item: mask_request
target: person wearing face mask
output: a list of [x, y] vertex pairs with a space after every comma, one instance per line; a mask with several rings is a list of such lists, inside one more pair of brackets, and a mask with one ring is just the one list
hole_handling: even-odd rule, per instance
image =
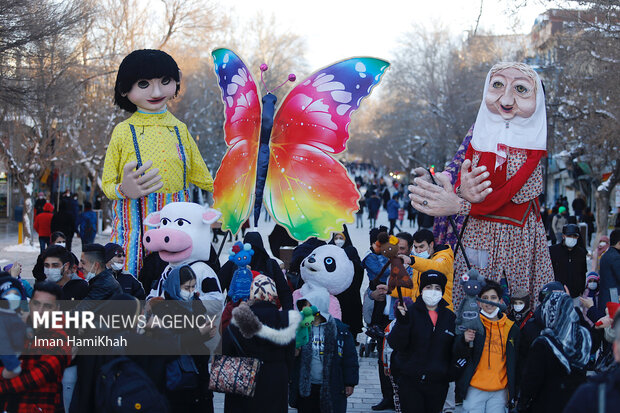
[[342, 317], [341, 321], [347, 325], [353, 337], [362, 332], [363, 323], [362, 320], [362, 303], [360, 294], [360, 290], [364, 279], [364, 269], [358, 251], [353, 245], [350, 238], [347, 226], [343, 224], [343, 232], [334, 233], [331, 243], [343, 249], [354, 266], [354, 276], [350, 286], [344, 291], [336, 296], [341, 306], [342, 313]]
[[45, 280], [52, 282], [60, 286], [63, 291], [63, 299], [68, 300], [81, 300], [85, 298], [88, 293], [88, 283], [78, 276], [73, 270], [73, 256], [64, 247], [57, 245], [52, 245], [43, 252], [43, 271], [45, 276]]
[[85, 276], [85, 278], [89, 285], [89, 289], [85, 298], [76, 306], [76, 310], [81, 311], [92, 310], [99, 305], [94, 300], [106, 300], [117, 294], [122, 294], [122, 288], [109, 269], [106, 268], [105, 251], [104, 245], [96, 244], [88, 244], [83, 247], [80, 260], [80, 267]]
[[568, 224], [563, 227], [562, 233], [563, 243], [552, 245], [549, 249], [556, 282], [557, 280], [567, 287], [572, 298], [574, 299], [580, 296], [584, 292], [585, 286], [585, 278], [587, 270], [587, 262], [586, 264], [587, 251], [577, 244], [580, 236], [579, 227], [575, 224]]
[[26, 337], [26, 326], [17, 313], [19, 310], [22, 298], [19, 286], [19, 281], [7, 274], [3, 278], [6, 280], [0, 284], [0, 334], [3, 338], [0, 341], [0, 361], [3, 367], [0, 379], [10, 379], [18, 376], [22, 372], [21, 362], [18, 358], [18, 354], [21, 353]]
[[58, 231], [51, 233], [51, 245], [59, 245], [66, 248], [66, 238], [63, 232], [59, 231]]
[[[453, 299], [452, 295], [454, 275], [454, 254], [452, 248], [448, 245], [435, 245], [433, 233], [429, 230], [425, 229], [421, 229], [413, 235], [413, 246], [411, 255], [403, 254], [399, 255], [403, 260], [405, 266], [410, 265], [412, 270], [413, 289], [401, 288], [403, 296], [409, 296], [415, 301], [419, 295], [421, 290], [419, 287], [421, 273], [431, 270], [438, 271], [445, 275], [447, 281], [444, 290], [443, 298], [447, 302], [449, 310], [453, 311]], [[397, 297], [397, 292], [393, 291], [392, 296]]]
[[[464, 358], [468, 360], [463, 372], [456, 384], [456, 396], [464, 397], [463, 410], [468, 412], [493, 413], [506, 411], [507, 403], [516, 398], [517, 350], [519, 346], [519, 339], [520, 335], [518, 326], [499, 310], [498, 306], [482, 303], [480, 307], [480, 318], [484, 327], [484, 334], [477, 334], [475, 330], [468, 330], [455, 341], [454, 351], [457, 358]], [[503, 293], [501, 286], [492, 280], [488, 280], [478, 295], [483, 300], [499, 303]], [[469, 342], [475, 343], [470, 347]]]
[[393, 350], [392, 366], [397, 366], [398, 374], [394, 377], [400, 390], [399, 395], [402, 412], [407, 412], [441, 413], [447, 395], [449, 383], [452, 379], [453, 372], [451, 368], [452, 352], [455, 336], [455, 314], [448, 309], [448, 303], [442, 298], [447, 282], [446, 276], [439, 271], [429, 270], [420, 274], [420, 294], [414, 303], [406, 307], [398, 304], [396, 314], [396, 322], [387, 337], [387, 341]]
[[608, 236], [604, 235], [599, 238], [598, 243], [595, 243], [596, 247], [592, 254], [592, 258], [591, 265], [592, 271], [600, 272], [600, 261], [603, 254], [609, 249], [610, 245], [610, 240]]
[[511, 307], [511, 311], [508, 317], [513, 320], [518, 326], [521, 331], [532, 316], [533, 316], [533, 312], [531, 309], [530, 299], [530, 295], [528, 291], [523, 289], [516, 289], [513, 293], [510, 299]]
[[146, 296], [143, 286], [133, 275], [127, 272], [123, 271], [125, 260], [125, 253], [120, 245], [113, 243], [109, 243], [105, 245], [105, 250], [106, 268], [112, 271], [112, 273], [125, 293], [133, 296], [140, 300], [144, 300]]

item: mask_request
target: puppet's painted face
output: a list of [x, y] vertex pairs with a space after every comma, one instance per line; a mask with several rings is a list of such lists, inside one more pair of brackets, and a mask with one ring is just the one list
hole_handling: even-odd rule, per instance
[[499, 114], [504, 120], [510, 120], [517, 116], [528, 118], [534, 114], [536, 107], [535, 81], [516, 68], [508, 68], [499, 71], [491, 76], [489, 86], [485, 98], [485, 102], [489, 111], [495, 114]]
[[136, 82], [128, 93], [126, 97], [141, 110], [145, 112], [159, 112], [164, 108], [168, 100], [172, 99], [176, 92], [176, 81], [168, 76], [160, 78], [146, 79], [141, 79]]

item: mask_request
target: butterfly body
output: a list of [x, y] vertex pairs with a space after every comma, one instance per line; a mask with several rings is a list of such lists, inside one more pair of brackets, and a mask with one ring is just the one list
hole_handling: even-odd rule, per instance
[[214, 193], [215, 207], [223, 212], [222, 227], [235, 233], [249, 216], [253, 205], [256, 225], [262, 202], [275, 221], [284, 226], [295, 240], [303, 240], [315, 236], [326, 240], [333, 231], [341, 230], [343, 223], [353, 221], [360, 195], [343, 165], [331, 156], [345, 151], [351, 115], [378, 82], [389, 65], [386, 61], [372, 58], [355, 58], [342, 61], [316, 72], [292, 89], [275, 112], [276, 97], [269, 93], [262, 98], [262, 112], [255, 83], [247, 68], [235, 53], [227, 49], [215, 49], [213, 56], [225, 107], [225, 139], [229, 147], [216, 176]]

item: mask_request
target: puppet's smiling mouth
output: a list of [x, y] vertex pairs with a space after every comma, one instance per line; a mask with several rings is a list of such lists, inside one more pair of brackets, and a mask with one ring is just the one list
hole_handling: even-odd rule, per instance
[[500, 104], [501, 109], [505, 112], [511, 112], [514, 107], [512, 106], [508, 107]]
[[149, 103], [154, 104], [159, 103], [165, 99], [165, 97], [163, 97], [156, 99], [152, 99], [148, 100]]

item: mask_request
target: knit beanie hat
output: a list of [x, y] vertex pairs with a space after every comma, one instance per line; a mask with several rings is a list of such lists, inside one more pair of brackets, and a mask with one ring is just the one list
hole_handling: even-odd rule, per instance
[[444, 274], [438, 271], [434, 270], [430, 270], [423, 272], [420, 276], [420, 286], [419, 284], [420, 294], [426, 285], [437, 284], [441, 287], [442, 293], [445, 293], [445, 287], [447, 283], [447, 279]]
[[587, 273], [586, 278], [586, 285], [590, 282], [596, 282], [598, 283], [600, 281], [600, 277], [598, 273], [594, 271], [590, 271], [592, 272]]

